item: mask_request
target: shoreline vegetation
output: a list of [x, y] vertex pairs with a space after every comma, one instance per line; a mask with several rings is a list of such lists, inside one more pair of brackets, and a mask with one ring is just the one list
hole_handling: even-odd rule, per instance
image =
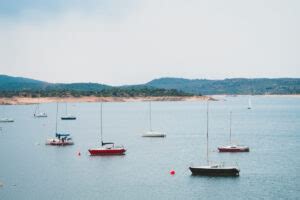
[[135, 97], [106, 97], [86, 96], [82, 96], [80, 97], [0, 97], [0, 105], [20, 105], [37, 104], [44, 103], [65, 102], [75, 103], [88, 102], [132, 102], [153, 101], [204, 101], [209, 99], [210, 100], [215, 100], [214, 98], [207, 96], [157, 96]]

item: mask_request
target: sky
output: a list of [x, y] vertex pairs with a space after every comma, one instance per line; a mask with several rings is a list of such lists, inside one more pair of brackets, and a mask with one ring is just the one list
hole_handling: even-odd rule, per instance
[[116, 85], [144, 83], [156, 78], [165, 77], [177, 77], [195, 79], [218, 79], [242, 77], [247, 78], [256, 78], [300, 77], [300, 0], [294, 0], [120, 0], [0, 0], [0, 74], [25, 77], [52, 82], [95, 82]]

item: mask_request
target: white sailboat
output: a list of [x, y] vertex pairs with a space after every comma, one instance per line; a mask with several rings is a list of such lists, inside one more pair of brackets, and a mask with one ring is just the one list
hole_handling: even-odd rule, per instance
[[42, 118], [47, 117], [47, 114], [44, 112], [40, 112], [39, 107], [39, 102], [36, 106], [34, 114], [34, 117], [38, 118]]
[[[14, 122], [14, 119], [12, 118], [6, 117], [2, 117], [1, 119], [0, 117], [0, 122]], [[4, 107], [3, 108], [4, 110]]]
[[209, 159], [209, 144], [208, 146], [209, 138], [208, 140], [209, 132], [209, 117], [208, 113], [209, 107], [209, 101], [207, 101], [207, 125], [206, 142], [207, 146], [206, 151], [207, 165], [201, 166], [193, 166], [189, 167], [189, 168], [192, 173], [192, 175], [209, 176], [239, 176], [240, 169], [236, 167], [232, 166], [227, 167], [222, 164], [217, 164], [211, 165]]
[[162, 132], [156, 131], [155, 132], [152, 128], [152, 112], [151, 101], [149, 101], [149, 129], [150, 127], [149, 131], [143, 134], [142, 137], [166, 137], [166, 134]]
[[252, 109], [252, 105], [250, 97], [249, 96], [248, 103], [248, 109]]
[[59, 146], [63, 146], [72, 145], [74, 144], [72, 138], [71, 139], [70, 134], [64, 133], [59, 133], [58, 130], [58, 124], [57, 120], [58, 116], [58, 104], [57, 102], [56, 109], [56, 117], [55, 132], [55, 136], [56, 137], [47, 139], [46, 144], [46, 145]]

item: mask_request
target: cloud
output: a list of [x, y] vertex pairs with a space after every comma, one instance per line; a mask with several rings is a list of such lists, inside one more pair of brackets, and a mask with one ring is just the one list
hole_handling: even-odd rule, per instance
[[298, 3], [283, 3], [279, 1], [252, 1], [247, 3], [238, 1], [152, 1], [128, 1], [114, 1], [108, 4], [98, 4], [99, 1], [89, 1], [89, 6], [81, 2], [72, 6], [67, 4], [43, 14], [42, 9], [28, 9], [22, 10], [23, 16], [19, 19], [3, 17], [0, 22], [0, 54], [4, 56], [0, 61], [0, 68], [2, 73], [26, 76], [54, 82], [66, 82], [83, 81], [100, 82], [117, 85], [126, 83], [128, 84], [145, 82], [153, 78], [164, 76], [173, 76], [193, 78], [259, 77], [300, 76], [299, 68], [300, 62], [295, 53], [300, 51], [298, 35], [299, 29], [295, 24], [299, 19], [299, 15], [291, 5]]

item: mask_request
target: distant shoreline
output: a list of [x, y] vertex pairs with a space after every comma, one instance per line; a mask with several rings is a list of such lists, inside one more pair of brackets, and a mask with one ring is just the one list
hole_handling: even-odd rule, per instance
[[70, 102], [74, 103], [87, 102], [132, 102], [153, 101], [204, 101], [209, 99], [214, 100], [216, 100], [211, 97], [207, 96], [170, 96], [148, 97], [102, 97], [88, 96], [85, 96], [81, 97], [41, 97], [37, 98], [27, 97], [14, 97], [8, 98], [4, 97], [0, 98], [0, 105], [23, 105], [34, 104], [43, 103], [64, 102]]
[[65, 102], [75, 103], [92, 102], [132, 102], [155, 101], [205, 101], [209, 99], [214, 101], [223, 100], [228, 97], [232, 97], [232, 98], [240, 96], [250, 96], [273, 97], [293, 97], [300, 98], [300, 94], [295, 94], [293, 95], [289, 94], [285, 95], [271, 94], [266, 95], [221, 95], [199, 96], [169, 96], [147, 97], [97, 97], [93, 96], [71, 97], [41, 97], [37, 98], [27, 97], [10, 97], [12, 98], [4, 97], [0, 97], [0, 105], [24, 105], [44, 103]]

